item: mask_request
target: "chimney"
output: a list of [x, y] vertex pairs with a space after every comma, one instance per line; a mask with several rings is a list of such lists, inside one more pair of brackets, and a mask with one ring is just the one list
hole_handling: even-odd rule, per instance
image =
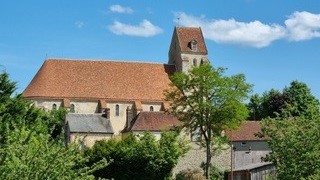
[[104, 114], [102, 116], [109, 120], [110, 118], [110, 108], [107, 108], [104, 110]]
[[126, 129], [128, 129], [130, 125], [130, 123], [133, 118], [133, 113], [130, 107], [128, 106], [126, 110]]

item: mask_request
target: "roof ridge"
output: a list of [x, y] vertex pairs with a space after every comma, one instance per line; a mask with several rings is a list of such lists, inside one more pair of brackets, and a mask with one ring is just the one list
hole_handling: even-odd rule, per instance
[[45, 61], [68, 61], [87, 62], [106, 62], [123, 63], [129, 63], [144, 64], [148, 64], [165, 65], [174, 65], [172, 64], [164, 63], [148, 61], [130, 60], [112, 59], [93, 59], [87, 58], [89, 59], [83, 58], [85, 59], [80, 58], [74, 59], [76, 58], [46, 58]]

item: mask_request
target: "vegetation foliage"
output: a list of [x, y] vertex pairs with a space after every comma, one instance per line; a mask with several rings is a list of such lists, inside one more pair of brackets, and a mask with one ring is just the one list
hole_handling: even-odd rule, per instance
[[[271, 109], [276, 106], [275, 111], [268, 114], [263, 115], [264, 119], [262, 121], [262, 133], [260, 135], [265, 137], [272, 152], [264, 160], [273, 162], [276, 167], [276, 171], [277, 179], [315, 179], [319, 178], [320, 160], [320, 109], [319, 102], [311, 93], [306, 84], [297, 81], [293, 81], [290, 86], [285, 88], [282, 93], [271, 90], [268, 95], [264, 94], [264, 98], [268, 100], [262, 100], [261, 106], [262, 110]], [[281, 101], [270, 101], [270, 99], [281, 99]], [[270, 105], [268, 106], [263, 106], [263, 103]]]
[[206, 149], [205, 175], [207, 179], [210, 179], [210, 170], [211, 158], [217, 149], [221, 148], [221, 144], [226, 142], [221, 136], [221, 131], [230, 128], [235, 128], [248, 116], [248, 110], [243, 102], [248, 96], [248, 94], [251, 90], [251, 85], [245, 82], [245, 78], [243, 74], [234, 75], [229, 77], [224, 75], [223, 76], [225, 69], [221, 68], [214, 69], [210, 64], [203, 64], [198, 67], [194, 67], [188, 73], [179, 72], [170, 77], [172, 88], [166, 92], [166, 100], [171, 101], [169, 112], [177, 117], [181, 121], [183, 122], [183, 126], [202, 137], [202, 144]]
[[154, 136], [149, 133], [145, 133], [142, 135], [137, 136], [131, 135], [122, 140], [113, 139], [106, 141], [99, 141], [90, 149], [86, 149], [85, 154], [90, 158], [89, 165], [93, 164], [105, 158], [110, 161], [110, 165], [94, 172], [95, 176], [100, 178], [115, 179], [140, 179], [161, 180], [170, 178], [172, 175], [172, 169], [178, 163], [178, 158], [186, 152], [187, 146], [180, 140], [178, 134], [175, 132], [164, 132], [161, 136], [160, 140], [156, 140]]
[[90, 175], [91, 171], [106, 165], [106, 161], [103, 160], [90, 167], [83, 166], [86, 159], [84, 158], [76, 145], [65, 146], [62, 137], [62, 128], [66, 111], [62, 109], [48, 113], [31, 105], [29, 101], [24, 100], [21, 95], [13, 95], [16, 88], [16, 83], [10, 81], [7, 73], [1, 73], [0, 76], [0, 173], [0, 179], [93, 179], [94, 177]]
[[289, 87], [284, 88], [282, 92], [272, 89], [264, 93], [261, 97], [257, 94], [253, 95], [250, 99], [248, 106], [250, 110], [250, 120], [260, 120], [268, 117], [272, 118], [279, 117], [290, 117], [303, 116], [307, 118], [311, 119], [317, 116], [319, 112], [320, 105], [319, 100], [314, 97], [311, 93], [310, 89], [308, 88], [306, 84], [298, 81], [292, 81]]

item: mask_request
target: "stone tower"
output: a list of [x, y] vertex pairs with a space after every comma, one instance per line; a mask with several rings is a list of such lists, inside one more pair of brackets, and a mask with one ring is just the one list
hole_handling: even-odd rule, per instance
[[169, 51], [169, 60], [168, 64], [175, 64], [177, 71], [187, 72], [190, 67], [197, 66], [203, 63], [208, 62], [208, 54], [204, 39], [202, 34], [201, 27], [175, 27], [173, 34]]

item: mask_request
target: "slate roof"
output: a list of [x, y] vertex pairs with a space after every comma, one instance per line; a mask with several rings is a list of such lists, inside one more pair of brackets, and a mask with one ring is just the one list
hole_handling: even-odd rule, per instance
[[174, 128], [180, 125], [180, 121], [175, 117], [162, 111], [153, 112], [147, 111], [141, 111], [131, 122], [128, 131], [158, 131], [169, 130]]
[[23, 93], [23, 97], [33, 99], [37, 98], [68, 99], [93, 99], [97, 100], [102, 99], [129, 100], [163, 101], [164, 96], [162, 91], [169, 88], [169, 76], [175, 72], [175, 65], [148, 63], [114, 61], [75, 60], [61, 59], [47, 59], [37, 73], [31, 82], [27, 87]]
[[100, 114], [76, 114], [70, 113], [66, 115], [66, 120], [68, 124], [70, 132], [71, 133], [100, 133], [113, 134], [114, 132], [113, 128], [110, 122], [110, 121], [105, 118]]
[[226, 135], [227, 135], [230, 141], [247, 141], [264, 140], [260, 138], [255, 136], [258, 132], [262, 132], [261, 131], [260, 121], [245, 121], [239, 128], [239, 129], [234, 130], [230, 130], [226, 131]]
[[197, 41], [197, 53], [207, 54], [207, 50], [202, 32], [200, 27], [176, 27], [175, 30], [177, 34], [180, 47], [182, 52], [190, 52], [194, 53], [191, 48], [190, 46], [190, 42], [193, 40]]

